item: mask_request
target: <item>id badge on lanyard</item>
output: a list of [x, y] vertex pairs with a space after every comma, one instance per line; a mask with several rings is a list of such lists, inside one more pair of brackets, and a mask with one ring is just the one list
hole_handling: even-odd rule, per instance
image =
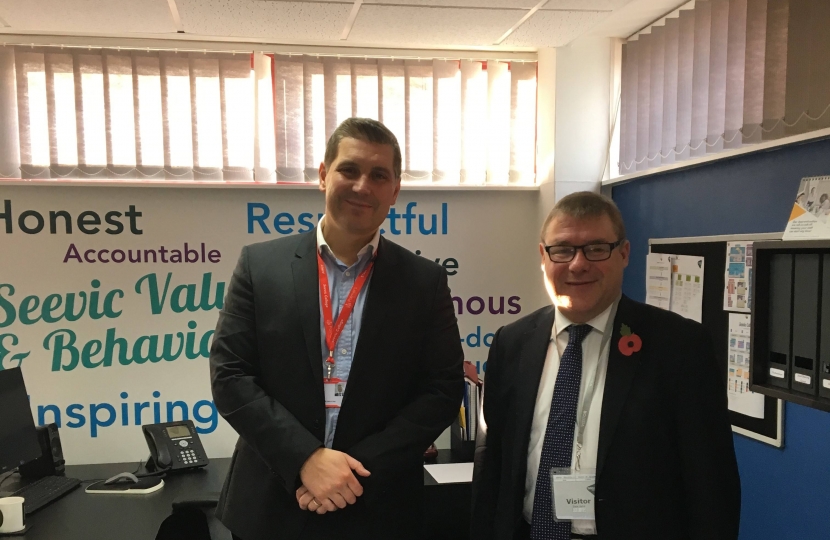
[[323, 379], [325, 403], [326, 408], [341, 408], [347, 381], [334, 377], [335, 360], [333, 353], [342, 332], [355, 306], [358, 296], [370, 274], [374, 263], [374, 257], [356, 279], [346, 299], [336, 322], [333, 321], [333, 311], [326, 267], [318, 250], [317, 256], [318, 262], [318, 273], [321, 303], [323, 314], [326, 344], [329, 351], [329, 355], [326, 361], [326, 373]]
[[326, 408], [340, 408], [342, 405], [343, 396], [345, 392], [347, 381], [335, 377], [331, 378], [324, 378], [324, 386], [325, 404]]
[[587, 470], [580, 472], [574, 472], [569, 468], [552, 468], [550, 472], [551, 490], [552, 488], [553, 515], [555, 521], [590, 520], [595, 520], [594, 501], [596, 478], [595, 474]]

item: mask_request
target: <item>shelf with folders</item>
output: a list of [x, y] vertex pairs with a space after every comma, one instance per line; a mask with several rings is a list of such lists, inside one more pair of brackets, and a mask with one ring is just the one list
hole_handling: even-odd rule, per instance
[[483, 381], [479, 378], [475, 367], [472, 363], [464, 361], [464, 393], [458, 415], [451, 426], [451, 449], [455, 459], [462, 461], [472, 461], [474, 455], [476, 434], [481, 416], [481, 402]]
[[830, 412], [830, 303], [830, 240], [806, 240], [798, 241], [756, 242], [754, 246], [755, 256], [750, 363], [750, 390], [817, 409]]

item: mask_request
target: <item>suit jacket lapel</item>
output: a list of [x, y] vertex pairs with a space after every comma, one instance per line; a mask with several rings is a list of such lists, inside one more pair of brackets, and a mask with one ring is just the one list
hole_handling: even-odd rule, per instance
[[525, 344], [522, 348], [516, 387], [519, 391], [515, 397], [516, 401], [516, 440], [518, 444], [518, 450], [514, 455], [514, 461], [513, 465], [514, 475], [518, 474], [517, 483], [524, 491], [524, 481], [527, 463], [527, 454], [537, 395], [550, 341], [555, 309], [551, 306], [541, 313], [536, 321], [536, 326], [528, 330], [525, 336]]
[[[636, 305], [625, 296], [621, 296], [613, 326], [603, 400], [599, 434], [597, 464], [597, 479], [600, 476], [612, 442], [615, 431], [618, 425], [623, 408], [634, 378], [640, 366], [642, 355], [647, 353], [644, 344], [642, 350], [629, 356], [623, 355], [618, 344], [621, 337], [621, 327], [623, 323], [631, 326], [632, 321], [643, 321], [642, 317], [636, 315]], [[638, 328], [632, 327], [634, 333], [638, 333]]]
[[[378, 252], [372, 272], [365, 303], [360, 333], [355, 350], [355, 355], [350, 377], [354, 377], [354, 370], [356, 366], [368, 363], [375, 359], [371, 353], [371, 348], [377, 341], [376, 336], [380, 332], [383, 320], [394, 315], [390, 312], [394, 306], [393, 299], [397, 289], [406, 285], [400, 279], [394, 268], [398, 263], [398, 258], [393, 247], [381, 236], [378, 248]], [[366, 368], [360, 367], [361, 371]]]
[[319, 289], [317, 262], [316, 229], [307, 233], [300, 243], [295, 253], [295, 259], [291, 262], [295, 292], [299, 315], [307, 348], [308, 357], [315, 380], [319, 381], [319, 391], [321, 403], [325, 400], [322, 383], [323, 375], [320, 322]]

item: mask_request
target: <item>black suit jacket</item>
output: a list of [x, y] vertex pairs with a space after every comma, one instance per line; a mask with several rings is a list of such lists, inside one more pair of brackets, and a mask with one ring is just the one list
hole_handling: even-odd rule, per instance
[[[638, 303], [622, 296], [614, 321], [600, 423], [595, 508], [597, 532], [601, 540], [735, 540], [738, 535], [740, 506], [740, 485], [727, 409], [725, 376], [714, 358], [710, 338], [702, 325], [664, 310]], [[473, 490], [472, 539], [511, 540], [522, 515], [529, 439], [537, 392], [548, 347], [555, 309], [548, 306], [498, 330], [490, 350], [486, 372], [483, 410], [487, 428], [486, 438], [477, 450]], [[642, 350], [625, 357], [618, 347], [621, 325], [626, 323], [642, 340]]]
[[245, 540], [299, 539], [304, 527], [339, 530], [342, 537], [416, 538], [420, 529], [423, 482], [423, 452], [457, 416], [463, 390], [462, 353], [457, 323], [444, 269], [381, 237], [363, 313], [363, 321], [332, 447], [345, 452], [361, 462], [372, 474], [361, 481], [365, 491], [356, 504], [324, 516], [300, 510], [295, 498], [301, 466], [314, 451], [324, 445], [325, 416], [316, 243], [316, 231], [243, 247], [219, 318], [210, 355], [212, 392], [218, 411], [240, 435], [216, 513], [229, 529]]

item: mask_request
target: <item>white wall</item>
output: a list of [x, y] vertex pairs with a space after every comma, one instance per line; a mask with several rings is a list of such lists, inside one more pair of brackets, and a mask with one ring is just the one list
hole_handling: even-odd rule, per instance
[[555, 197], [557, 201], [571, 192], [584, 190], [599, 191], [602, 179], [606, 174], [606, 165], [608, 161], [612, 87], [614, 76], [615, 40], [608, 38], [583, 38], [556, 50], [555, 137], [555, 162], [554, 169]]
[[555, 180], [554, 176], [556, 131], [556, 49], [539, 49], [537, 67], [537, 181], [540, 185], [539, 200], [539, 216], [538, 221], [540, 225], [555, 203]]

